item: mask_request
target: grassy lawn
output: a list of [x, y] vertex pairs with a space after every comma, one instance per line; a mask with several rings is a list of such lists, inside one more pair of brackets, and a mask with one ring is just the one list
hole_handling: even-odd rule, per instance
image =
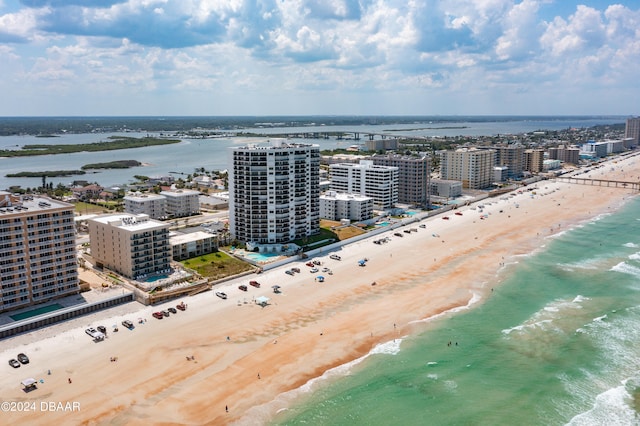
[[[340, 228], [341, 224], [337, 221], [321, 220], [320, 225], [322, 230], [332, 235], [332, 236], [328, 238], [335, 238], [340, 241], [351, 238], [355, 236], [360, 235], [366, 232], [365, 230], [352, 226], [349, 226]], [[332, 227], [336, 227], [336, 229], [331, 229]]]
[[228, 255], [222, 252], [216, 252], [183, 261], [181, 263], [186, 267], [194, 270], [204, 277], [214, 280], [220, 279], [254, 269], [253, 265], [242, 261]]
[[96, 214], [109, 213], [109, 210], [107, 208], [93, 204], [82, 202], [75, 202], [75, 211], [82, 215], [89, 214]]

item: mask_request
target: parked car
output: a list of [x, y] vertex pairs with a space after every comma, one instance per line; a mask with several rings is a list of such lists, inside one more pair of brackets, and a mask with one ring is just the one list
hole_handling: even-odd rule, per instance
[[397, 232], [392, 235], [399, 237], [403, 237], [403, 235], [399, 232]]
[[443, 216], [442, 219], [445, 220], [449, 220], [449, 217], [447, 216]]
[[170, 312], [167, 310], [163, 310], [162, 312], [163, 316], [168, 317], [170, 316]]
[[218, 291], [214, 294], [222, 299], [227, 299], [227, 297], [226, 293]]
[[135, 328], [134, 324], [129, 320], [124, 320], [123, 322], [122, 320], [122, 325], [127, 328], [127, 329], [132, 330]]
[[260, 283], [254, 280], [253, 280], [249, 282], [250, 285], [257, 288], [260, 288]]
[[100, 341], [104, 340], [106, 334], [100, 331], [99, 331], [92, 327], [89, 328], [85, 330], [86, 335], [87, 334], [95, 341]]
[[97, 330], [100, 332], [104, 334], [108, 333], [107, 332], [107, 330], [105, 326], [99, 326], [98, 325]]
[[16, 368], [18, 368], [22, 365], [15, 359], [10, 359], [8, 362], [11, 367]]
[[177, 310], [175, 308], [171, 307], [169, 307], [168, 310], [170, 313], [175, 314], [177, 313]]
[[293, 277], [294, 273], [293, 270], [286, 270], [285, 273], [289, 275], [292, 275]]
[[295, 267], [291, 268], [291, 271], [295, 273], [299, 273], [301, 272], [299, 268]]
[[238, 288], [243, 291], [247, 291], [247, 286], [245, 285], [240, 285]]
[[155, 318], [159, 319], [163, 319], [164, 315], [163, 316], [162, 312], [155, 312], [151, 315]]
[[29, 362], [29, 358], [23, 353], [19, 353], [17, 356], [18, 361], [23, 364], [28, 364]]
[[426, 224], [420, 224], [419, 227], [422, 228], [426, 228]]
[[341, 259], [341, 257], [340, 256], [336, 254], [332, 254], [331, 256], [330, 254], [330, 259], [336, 260], [340, 261]]
[[180, 302], [182, 303], [176, 305], [176, 308], [182, 311], [185, 311], [186, 310], [186, 306], [184, 302]]
[[312, 262], [308, 262], [307, 261], [306, 266], [313, 267], [314, 265], [314, 263]]
[[309, 272], [313, 273], [317, 273], [319, 271], [318, 268], [315, 267], [309, 270], [311, 271]]
[[461, 216], [464, 214], [461, 212], [455, 212], [455, 215]]

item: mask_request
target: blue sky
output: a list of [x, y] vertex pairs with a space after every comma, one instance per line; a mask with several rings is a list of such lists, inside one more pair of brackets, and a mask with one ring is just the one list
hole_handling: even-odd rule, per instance
[[185, 115], [404, 115], [581, 114], [640, 115], [640, 1], [501, 0], [0, 0], [0, 116]]

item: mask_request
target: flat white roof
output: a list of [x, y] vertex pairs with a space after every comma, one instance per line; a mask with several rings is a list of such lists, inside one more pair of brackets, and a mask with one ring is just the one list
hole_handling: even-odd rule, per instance
[[161, 195], [155, 194], [131, 194], [125, 196], [124, 199], [128, 200], [137, 201], [158, 200], [165, 199], [165, 197]]
[[149, 218], [149, 216], [143, 214], [139, 215], [123, 213], [121, 214], [116, 214], [99, 216], [91, 220], [130, 231], [137, 231], [155, 229], [162, 227], [169, 227], [169, 224]]
[[202, 240], [208, 238], [213, 238], [214, 236], [209, 233], [201, 231], [197, 231], [190, 233], [175, 233], [172, 235], [170, 235], [170, 244], [175, 245], [187, 243]]
[[161, 191], [159, 195], [173, 197], [178, 197], [192, 195], [200, 195], [200, 191], [190, 190], [178, 190], [176, 191]]

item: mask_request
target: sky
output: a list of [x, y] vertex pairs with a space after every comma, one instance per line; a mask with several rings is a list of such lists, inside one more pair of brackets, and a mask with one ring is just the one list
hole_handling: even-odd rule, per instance
[[0, 0], [0, 116], [207, 116], [268, 115], [640, 115], [640, 1], [503, 0]]

